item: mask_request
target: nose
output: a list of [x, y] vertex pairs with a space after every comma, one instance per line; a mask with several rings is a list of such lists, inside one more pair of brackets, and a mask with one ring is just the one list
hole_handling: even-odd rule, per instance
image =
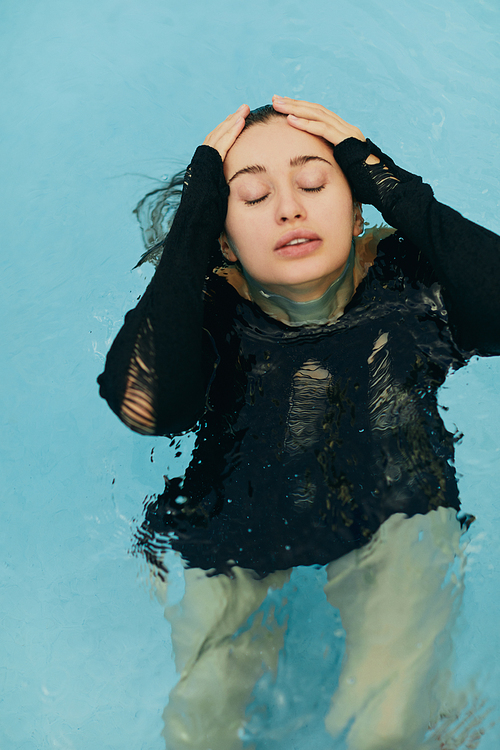
[[278, 199], [276, 207], [276, 218], [279, 224], [283, 224], [292, 220], [302, 219], [306, 217], [306, 210], [300, 194], [291, 186], [287, 186], [279, 191]]

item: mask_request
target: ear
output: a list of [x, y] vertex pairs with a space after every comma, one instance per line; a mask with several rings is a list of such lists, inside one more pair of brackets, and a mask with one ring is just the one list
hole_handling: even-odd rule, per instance
[[219, 238], [219, 242], [222, 254], [229, 262], [236, 262], [238, 259], [231, 247], [228, 241], [227, 236], [224, 231]]
[[362, 206], [359, 202], [355, 201], [353, 205], [354, 212], [353, 215], [354, 220], [353, 227], [353, 236], [356, 237], [360, 236], [364, 230], [364, 222], [362, 214]]

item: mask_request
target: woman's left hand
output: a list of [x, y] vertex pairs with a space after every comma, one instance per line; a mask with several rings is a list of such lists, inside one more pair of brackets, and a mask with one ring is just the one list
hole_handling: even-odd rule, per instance
[[[346, 122], [333, 112], [318, 104], [274, 95], [272, 102], [275, 110], [288, 115], [288, 123], [293, 127], [323, 138], [335, 146], [349, 138], [355, 138], [365, 143], [366, 139], [360, 129]], [[374, 164], [381, 161], [371, 153], [365, 161], [369, 164]]]
[[[352, 137], [364, 142], [366, 139], [360, 129], [346, 122], [333, 112], [321, 105], [274, 95], [273, 100], [273, 107], [277, 111], [288, 115], [288, 122], [293, 127], [323, 138], [335, 146], [344, 140]], [[376, 162], [380, 161], [375, 157], [370, 156], [367, 161], [372, 159]]]

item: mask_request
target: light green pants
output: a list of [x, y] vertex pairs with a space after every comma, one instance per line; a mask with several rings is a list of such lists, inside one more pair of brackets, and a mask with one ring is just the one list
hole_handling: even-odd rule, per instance
[[[422, 744], [426, 730], [448, 709], [451, 660], [451, 628], [455, 620], [462, 586], [460, 577], [449, 570], [460, 557], [460, 526], [454, 510], [441, 508], [424, 516], [394, 515], [385, 522], [369, 544], [331, 563], [327, 568], [328, 580], [325, 591], [328, 602], [339, 610], [346, 633], [346, 651], [338, 687], [325, 720], [326, 730], [334, 737], [347, 732], [348, 750], [419, 750], [433, 745]], [[249, 627], [248, 619], [263, 603], [269, 589], [281, 588], [289, 579], [291, 571], [279, 571], [259, 581], [251, 571], [235, 567], [233, 579], [222, 575], [209, 578], [201, 569], [185, 569], [185, 593], [179, 604], [165, 606], [165, 614], [172, 627], [172, 642], [180, 680], [173, 689], [164, 712], [166, 750], [242, 750], [241, 734], [245, 723], [245, 712], [255, 685], [265, 671], [277, 669], [279, 651], [284, 647], [285, 626], [279, 627], [271, 614], [265, 623], [260, 612]]]

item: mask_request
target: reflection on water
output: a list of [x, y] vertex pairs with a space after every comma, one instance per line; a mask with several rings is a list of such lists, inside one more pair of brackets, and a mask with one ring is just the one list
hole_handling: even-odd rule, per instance
[[[165, 606], [165, 616], [171, 625], [175, 662], [179, 677], [164, 712], [164, 737], [168, 750], [237, 750], [248, 747], [269, 750], [285, 747], [358, 750], [447, 750], [476, 747], [488, 724], [488, 710], [470, 685], [457, 685], [454, 677], [455, 655], [452, 641], [463, 593], [464, 555], [461, 526], [453, 509], [443, 508], [410, 518], [397, 513], [386, 521], [369, 544], [322, 568], [313, 567], [277, 572], [260, 579], [252, 571], [234, 567], [232, 577], [221, 575], [209, 576], [198, 568], [184, 570], [184, 593], [178, 590], [179, 574], [184, 566], [178, 553], [166, 553], [165, 566], [171, 571], [165, 580], [156, 577], [156, 594]], [[169, 576], [177, 585], [170, 591]]]

